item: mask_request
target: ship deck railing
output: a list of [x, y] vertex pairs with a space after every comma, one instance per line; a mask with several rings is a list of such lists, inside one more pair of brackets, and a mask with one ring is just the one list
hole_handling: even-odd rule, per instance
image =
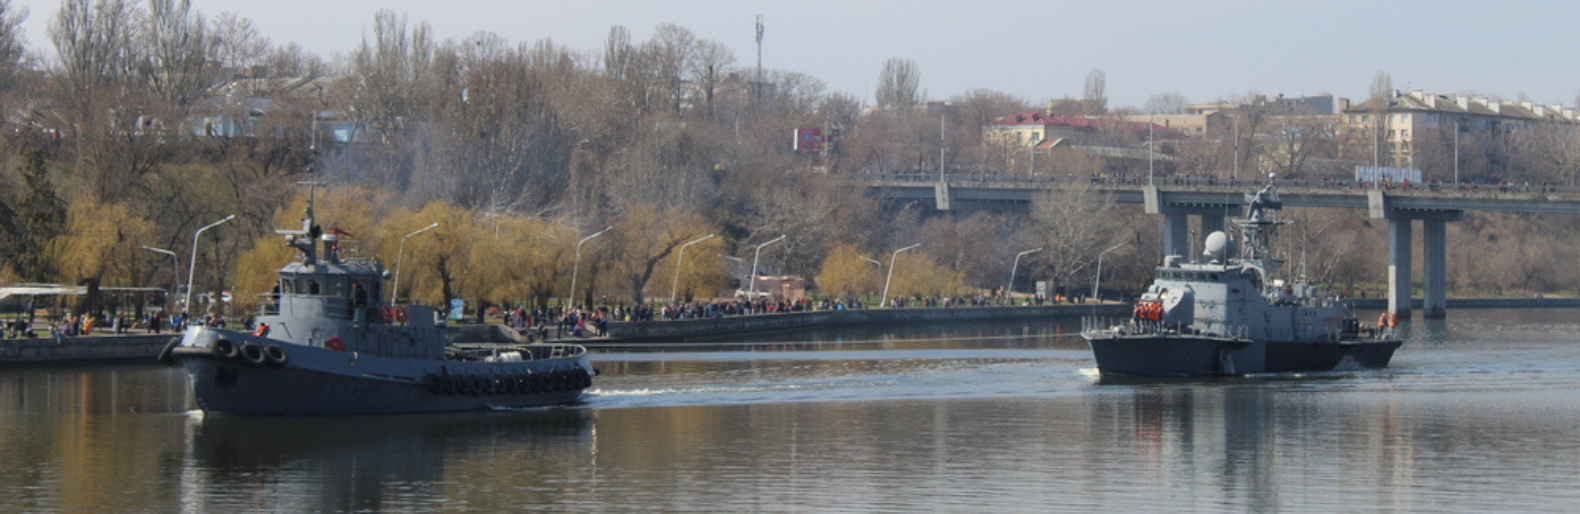
[[1214, 322], [1207, 325], [1214, 330], [1205, 330], [1193, 329], [1190, 325], [1179, 323], [1170, 323], [1134, 318], [1082, 317], [1082, 332], [1101, 331], [1113, 332], [1124, 335], [1204, 335], [1212, 337], [1222, 337], [1247, 341], [1250, 337], [1249, 325]]

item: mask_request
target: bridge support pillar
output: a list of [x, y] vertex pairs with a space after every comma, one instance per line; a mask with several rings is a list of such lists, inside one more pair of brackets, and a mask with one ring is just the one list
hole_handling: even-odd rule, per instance
[[1188, 237], [1188, 216], [1185, 212], [1178, 213], [1168, 213], [1164, 215], [1163, 251], [1165, 256], [1174, 255], [1184, 256], [1188, 260], [1192, 257], [1188, 255], [1189, 244]]
[[1446, 221], [1429, 219], [1423, 221], [1424, 228], [1423, 235], [1423, 317], [1430, 319], [1445, 318], [1446, 312]]
[[1412, 220], [1405, 218], [1388, 220], [1388, 296], [1386, 311], [1404, 319], [1409, 318], [1412, 298]]

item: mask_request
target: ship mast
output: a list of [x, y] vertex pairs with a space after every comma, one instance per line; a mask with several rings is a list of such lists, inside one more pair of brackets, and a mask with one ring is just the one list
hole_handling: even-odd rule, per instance
[[295, 248], [303, 252], [305, 265], [314, 265], [317, 260], [317, 253], [316, 244], [323, 231], [316, 223], [314, 209], [314, 195], [316, 188], [321, 187], [324, 183], [307, 181], [297, 183], [310, 187], [301, 230], [275, 229], [276, 233], [285, 236], [287, 246]]
[[1276, 226], [1292, 223], [1291, 221], [1275, 219], [1269, 211], [1281, 210], [1283, 204], [1276, 194], [1274, 180], [1277, 174], [1270, 174], [1269, 183], [1256, 193], [1245, 195], [1249, 215], [1244, 219], [1236, 219], [1232, 222], [1239, 228], [1243, 238], [1244, 254], [1241, 259], [1242, 263], [1261, 272], [1263, 285], [1269, 283], [1268, 279], [1283, 262], [1271, 258], [1270, 238]]

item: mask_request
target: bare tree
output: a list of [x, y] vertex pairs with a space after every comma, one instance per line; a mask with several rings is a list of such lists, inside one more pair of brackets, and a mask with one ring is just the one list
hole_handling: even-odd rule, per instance
[[1186, 113], [1189, 107], [1189, 101], [1185, 96], [1177, 92], [1172, 92], [1153, 95], [1149, 97], [1143, 107], [1143, 111], [1147, 113], [1158, 114], [1182, 114]]
[[1518, 177], [1539, 182], [1555, 182], [1572, 187], [1580, 184], [1580, 129], [1570, 124], [1550, 123], [1538, 123], [1511, 135], [1511, 172]]
[[63, 80], [66, 97], [85, 94], [95, 88], [109, 85], [131, 73], [136, 61], [132, 39], [135, 32], [133, 25], [141, 15], [129, 0], [64, 0], [49, 31], [49, 36], [57, 51], [62, 69], [60, 75]]
[[1083, 91], [1083, 100], [1088, 106], [1088, 111], [1094, 113], [1105, 113], [1107, 109], [1106, 82], [1106, 74], [1101, 68], [1094, 68], [1087, 74]]
[[253, 21], [230, 12], [223, 12], [213, 21], [211, 34], [209, 39], [213, 49], [214, 64], [227, 71], [237, 71], [246, 69], [263, 63], [265, 58], [270, 52], [270, 41], [259, 33]]
[[268, 51], [260, 60], [272, 76], [283, 77], [294, 77], [305, 76], [310, 74], [323, 75], [329, 73], [330, 67], [322, 58], [307, 51], [293, 41], [282, 46], [275, 47]]
[[23, 60], [26, 51], [25, 40], [20, 24], [27, 18], [28, 10], [24, 7], [20, 8], [13, 6], [11, 0], [0, 0], [0, 95], [15, 89], [23, 66]]
[[[146, 49], [143, 53], [142, 74], [153, 90], [171, 106], [186, 107], [213, 84], [205, 74], [209, 59], [210, 44], [206, 22], [200, 14], [192, 10], [191, 0], [149, 0], [148, 26], [141, 34]], [[176, 114], [171, 116], [170, 124], [177, 122]]]
[[1097, 190], [1087, 182], [1075, 182], [1073, 186], [1061, 192], [1047, 195], [1034, 201], [1032, 216], [1045, 237], [1043, 246], [1048, 249], [1037, 259], [1047, 267], [1045, 275], [1050, 277], [1056, 285], [1067, 286], [1073, 284], [1073, 278], [1094, 264], [1101, 251], [1121, 241], [1116, 238], [1125, 235], [1118, 228], [1116, 203], [1112, 197]]
[[425, 22], [409, 27], [405, 16], [397, 16], [392, 10], [382, 9], [375, 14], [372, 41], [364, 39], [361, 45], [352, 55], [352, 72], [360, 81], [360, 89], [355, 110], [365, 116], [369, 128], [387, 141], [403, 131], [406, 121], [418, 114], [420, 104], [431, 98], [434, 92], [425, 81], [436, 77], [430, 71], [434, 48], [430, 28]]
[[880, 72], [875, 98], [878, 107], [891, 111], [905, 111], [922, 103], [919, 91], [919, 72], [915, 63], [911, 60], [895, 57], [885, 61]]

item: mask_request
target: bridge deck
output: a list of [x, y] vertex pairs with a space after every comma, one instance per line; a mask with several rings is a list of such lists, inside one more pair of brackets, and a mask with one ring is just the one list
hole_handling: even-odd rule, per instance
[[[1539, 185], [1393, 184], [1381, 188], [1390, 209], [1442, 211], [1483, 211], [1580, 214], [1580, 188]], [[1146, 177], [1042, 177], [975, 175], [945, 175], [944, 180], [952, 202], [971, 202], [975, 208], [992, 208], [993, 204], [1026, 204], [1041, 194], [1084, 188], [1111, 195], [1119, 203], [1144, 203], [1147, 184]], [[1379, 189], [1354, 182], [1325, 180], [1321, 181], [1278, 180], [1278, 194], [1286, 206], [1366, 209], [1370, 206], [1370, 195]], [[1242, 205], [1245, 193], [1253, 192], [1265, 185], [1263, 181], [1232, 181], [1221, 179], [1168, 179], [1156, 180], [1156, 187], [1167, 196], [1170, 203], [1205, 205]], [[935, 200], [939, 182], [937, 175], [870, 174], [852, 176], [879, 196], [901, 200]]]

